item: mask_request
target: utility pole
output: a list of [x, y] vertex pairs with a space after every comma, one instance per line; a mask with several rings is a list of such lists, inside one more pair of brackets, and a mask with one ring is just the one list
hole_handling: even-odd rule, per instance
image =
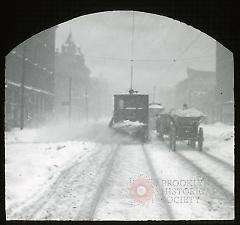
[[22, 70], [21, 87], [21, 100], [20, 117], [20, 129], [23, 130], [24, 126], [24, 121], [25, 117], [24, 119], [25, 104], [24, 91], [25, 78], [25, 74], [26, 70], [25, 72], [26, 62], [25, 63], [26, 48], [25, 43], [23, 43], [23, 48], [22, 46], [23, 51], [22, 58], [23, 59], [22, 62]]
[[69, 106], [68, 111], [69, 121], [69, 125], [71, 125], [71, 99], [72, 85], [72, 79], [73, 78], [69, 77], [69, 101], [68, 102]]

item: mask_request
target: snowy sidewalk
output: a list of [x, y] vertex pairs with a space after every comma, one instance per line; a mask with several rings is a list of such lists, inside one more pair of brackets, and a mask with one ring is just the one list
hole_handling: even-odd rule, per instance
[[37, 144], [12, 144], [6, 146], [6, 161], [5, 165], [6, 175], [5, 177], [6, 181], [6, 208], [7, 214], [16, 209], [30, 203], [31, 202], [38, 197], [52, 185], [59, 175], [75, 161], [80, 157], [83, 159], [89, 156], [97, 146], [93, 143], [67, 142], [59, 143]]

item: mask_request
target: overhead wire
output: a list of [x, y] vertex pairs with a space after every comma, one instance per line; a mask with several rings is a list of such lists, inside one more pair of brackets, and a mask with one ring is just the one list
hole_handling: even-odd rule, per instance
[[135, 28], [134, 23], [134, 11], [132, 11], [132, 33], [131, 48], [131, 82], [130, 87], [131, 91], [133, 87], [132, 88], [133, 82], [133, 60], [134, 62], [133, 58], [133, 54], [134, 40], [134, 26]]
[[[173, 62], [195, 60], [212, 56], [214, 54], [199, 56], [186, 58], [182, 58], [182, 57], [190, 48], [197, 40], [200, 36], [201, 33], [198, 34], [186, 47], [182, 52], [181, 50], [181, 57], [168, 58], [156, 59], [133, 59], [134, 36], [135, 27], [134, 20], [134, 11], [132, 11], [132, 30], [131, 49], [131, 59], [123, 58], [110, 57], [102, 56], [97, 56], [85, 55], [84, 53], [84, 58], [88, 59], [89, 60], [93, 59], [98, 60], [103, 60], [105, 64], [107, 60], [108, 61], [120, 61], [124, 62], [131, 61], [131, 79], [132, 81], [133, 73], [133, 61], [138, 62], [157, 62], [155, 63], [164, 62], [168, 62], [170, 63], [169, 68], [170, 69]], [[35, 37], [38, 42], [42, 43], [42, 45], [50, 51], [51, 50], [47, 47], [50, 46], [43, 41], [37, 36]], [[30, 62], [32, 61], [28, 59], [27, 61], [34, 65], [34, 66], [38, 66], [39, 68], [44, 70], [51, 74], [54, 72], [49, 71], [44, 67], [45, 68], [40, 67], [37, 63]], [[20, 56], [18, 55], [17, 55], [18, 57]]]
[[37, 63], [32, 61], [28, 58], [26, 57], [24, 58], [21, 54], [17, 53], [17, 52], [16, 50], [12, 50], [11, 53], [12, 55], [17, 57], [23, 59], [24, 61], [29, 63], [35, 67], [36, 67], [50, 74], [51, 75], [53, 75], [53, 71], [48, 70], [46, 67], [43, 67], [41, 66]]

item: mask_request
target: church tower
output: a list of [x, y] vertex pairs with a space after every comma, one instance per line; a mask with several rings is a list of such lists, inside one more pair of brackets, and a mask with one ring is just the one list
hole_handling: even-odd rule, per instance
[[71, 81], [71, 97], [72, 95], [71, 104], [71, 118], [76, 121], [84, 117], [84, 106], [85, 102], [84, 96], [86, 87], [90, 81], [90, 70], [85, 63], [84, 56], [74, 40], [72, 32], [70, 31], [67, 37], [65, 42], [61, 46], [61, 52], [56, 52], [55, 67], [55, 109], [56, 115], [64, 119], [68, 119], [69, 109], [69, 91], [70, 79]]

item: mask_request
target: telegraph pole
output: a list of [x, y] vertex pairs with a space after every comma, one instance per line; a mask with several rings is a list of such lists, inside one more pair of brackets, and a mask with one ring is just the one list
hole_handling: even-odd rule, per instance
[[23, 51], [22, 58], [23, 59], [22, 62], [22, 69], [21, 86], [21, 100], [20, 117], [20, 129], [23, 130], [24, 126], [24, 118], [25, 104], [24, 100], [25, 100], [24, 96], [24, 92], [25, 76], [25, 71], [26, 73], [25, 69], [26, 65], [25, 61], [26, 49], [25, 43], [23, 43], [23, 48], [22, 46]]
[[72, 79], [73, 78], [69, 77], [69, 99], [68, 103], [69, 105], [68, 112], [69, 122], [69, 126], [71, 123], [71, 99], [72, 85]]

